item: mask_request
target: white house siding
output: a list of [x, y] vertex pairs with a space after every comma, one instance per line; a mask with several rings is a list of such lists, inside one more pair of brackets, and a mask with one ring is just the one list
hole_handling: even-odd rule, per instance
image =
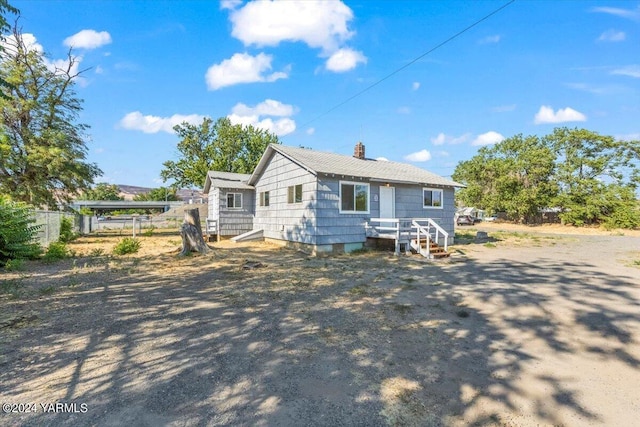
[[[253, 190], [245, 190], [221, 188], [216, 188], [210, 193], [216, 193], [218, 197], [217, 205], [219, 210], [218, 215], [219, 232], [221, 236], [235, 236], [253, 230], [253, 218], [255, 198]], [[238, 193], [242, 194], [242, 208], [236, 208], [230, 209], [227, 205], [227, 193]]]
[[211, 188], [208, 194], [208, 214], [207, 218], [214, 220], [219, 220], [219, 189], [215, 188]]
[[[449, 235], [449, 244], [453, 244], [454, 228], [454, 216], [456, 211], [454, 197], [454, 189], [430, 185], [421, 186], [403, 185], [395, 185], [396, 201], [396, 217], [401, 218], [431, 218], [443, 228]], [[443, 189], [443, 208], [423, 208], [423, 188]]]
[[[316, 220], [317, 236], [316, 241], [318, 245], [362, 242], [366, 240], [364, 224], [371, 218], [379, 217], [380, 208], [379, 199], [380, 183], [346, 177], [341, 179], [321, 177], [318, 182], [318, 196]], [[454, 200], [454, 190], [450, 188], [443, 188], [443, 209], [423, 208], [423, 188], [440, 188], [435, 186], [392, 184], [395, 189], [395, 212], [397, 218], [431, 218], [450, 234], [449, 244], [453, 242], [455, 205]], [[339, 206], [339, 184], [341, 180], [347, 181], [369, 183], [370, 187], [369, 204], [369, 213], [340, 213]]]
[[368, 181], [350, 177], [339, 178], [333, 177], [321, 177], [318, 181], [318, 197], [316, 218], [317, 230], [317, 245], [361, 243], [366, 241], [364, 224], [368, 219], [378, 216], [379, 208], [379, 203], [372, 201], [379, 199], [373, 195], [379, 194], [379, 188], [377, 184], [370, 184], [370, 193], [369, 197], [370, 207], [370, 213], [340, 213], [339, 189], [340, 181], [369, 183]]
[[[316, 241], [315, 225], [316, 185], [316, 177], [312, 174], [275, 151], [271, 160], [256, 184], [255, 189], [255, 196], [256, 204], [254, 222], [254, 229], [262, 229], [264, 237], [268, 238], [315, 245]], [[302, 203], [292, 204], [287, 203], [287, 187], [302, 183]], [[269, 190], [270, 206], [266, 207], [259, 206], [260, 193]]]

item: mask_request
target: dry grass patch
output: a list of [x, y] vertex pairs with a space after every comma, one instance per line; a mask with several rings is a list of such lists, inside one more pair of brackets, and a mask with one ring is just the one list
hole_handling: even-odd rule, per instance
[[380, 412], [386, 420], [388, 425], [393, 426], [420, 426], [425, 427], [442, 425], [441, 420], [429, 413], [418, 393], [422, 390], [422, 386], [416, 381], [399, 376], [383, 380], [380, 389], [380, 396], [385, 408]]

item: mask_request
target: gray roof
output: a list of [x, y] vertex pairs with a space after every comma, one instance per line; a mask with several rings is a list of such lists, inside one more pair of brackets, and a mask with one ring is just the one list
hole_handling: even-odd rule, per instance
[[240, 189], [247, 189], [251, 190], [254, 188], [246, 183], [251, 176], [252, 175], [217, 171], [209, 171], [206, 178], [203, 193], [208, 193], [211, 187], [219, 188]]
[[255, 184], [262, 173], [274, 151], [278, 152], [316, 175], [320, 173], [343, 176], [367, 178], [376, 181], [457, 187], [464, 187], [464, 185], [409, 164], [371, 159], [360, 159], [350, 156], [301, 148], [270, 144], [251, 177], [248, 181], [249, 184]]

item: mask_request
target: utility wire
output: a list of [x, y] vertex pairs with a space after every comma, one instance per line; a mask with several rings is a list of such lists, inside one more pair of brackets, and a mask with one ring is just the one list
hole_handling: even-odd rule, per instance
[[516, 1], [517, 0], [511, 0], [503, 5], [460, 31], [419, 56], [372, 84], [363, 89], [355, 94], [312, 119], [302, 124], [300, 127], [304, 127], [314, 122], [351, 101], [403, 70], [407, 68], [426, 56], [455, 39], [469, 30], [498, 13]]

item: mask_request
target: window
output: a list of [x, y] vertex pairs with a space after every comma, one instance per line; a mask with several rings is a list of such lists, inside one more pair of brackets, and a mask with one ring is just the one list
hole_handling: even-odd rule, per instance
[[423, 208], [442, 208], [443, 202], [443, 191], [440, 189], [434, 189], [425, 188], [423, 191]]
[[298, 184], [298, 185], [288, 187], [288, 194], [287, 203], [301, 203], [302, 201], [302, 184]]
[[259, 203], [261, 207], [262, 206], [268, 207], [269, 205], [269, 191], [265, 191], [267, 192], [260, 192], [260, 199]]
[[369, 184], [349, 182], [340, 182], [340, 213], [356, 213], [360, 212], [365, 213], [369, 213]]
[[238, 209], [242, 208], [242, 194], [240, 193], [227, 193], [227, 207], [231, 209]]

